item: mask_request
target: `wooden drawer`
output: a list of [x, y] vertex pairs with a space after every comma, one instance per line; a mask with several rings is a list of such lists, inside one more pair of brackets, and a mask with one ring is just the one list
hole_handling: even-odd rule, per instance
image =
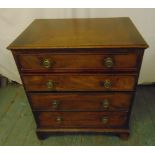
[[130, 93], [115, 93], [117, 92], [109, 93], [79, 93], [75, 92], [77, 93], [30, 93], [29, 96], [33, 110], [62, 111], [103, 111], [120, 110], [124, 110], [128, 111], [132, 96], [132, 94]]
[[38, 121], [39, 127], [44, 128], [89, 128], [87, 127], [95, 128], [99, 128], [97, 127], [104, 128], [117, 128], [125, 126], [127, 122], [127, 113], [123, 112], [100, 112], [38, 112]]
[[19, 64], [20, 64], [21, 71], [28, 72], [86, 72], [115, 71], [133, 71], [137, 70], [138, 56], [138, 54], [134, 52], [120, 53], [115, 52], [113, 53], [108, 52], [104, 54], [102, 53], [81, 53], [53, 53], [55, 54], [49, 53], [39, 53], [39, 52], [35, 54], [26, 54], [18, 55]]
[[109, 75], [101, 74], [81, 74], [83, 75], [77, 74], [46, 74], [42, 75], [24, 75], [23, 77], [23, 81], [25, 85], [26, 90], [29, 91], [131, 91], [133, 90], [136, 83], [136, 75], [130, 75], [132, 74], [127, 75], [107, 74]]

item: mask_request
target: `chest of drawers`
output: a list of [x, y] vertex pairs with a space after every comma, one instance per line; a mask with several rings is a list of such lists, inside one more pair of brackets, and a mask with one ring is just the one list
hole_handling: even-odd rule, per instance
[[129, 134], [130, 115], [142, 60], [144, 49], [148, 47], [147, 43], [146, 43], [129, 18], [108, 18], [102, 19], [40, 19], [36, 20], [11, 44], [8, 47], [12, 52], [18, 68], [31, 108], [33, 112], [37, 127], [36, 133], [40, 139], [45, 137], [53, 133], [86, 133], [90, 132], [97, 133], [110, 133], [115, 134], [123, 138], [128, 138]]

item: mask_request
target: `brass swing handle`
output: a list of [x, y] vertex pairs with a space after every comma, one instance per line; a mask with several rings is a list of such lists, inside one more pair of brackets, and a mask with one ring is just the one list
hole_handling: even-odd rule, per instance
[[53, 100], [52, 103], [51, 103], [53, 108], [58, 108], [59, 104], [60, 104], [59, 101], [55, 100]]
[[46, 58], [42, 60], [41, 65], [46, 68], [49, 69], [47, 68], [52, 68], [55, 63], [54, 61]]
[[104, 86], [104, 88], [108, 89], [112, 87], [112, 82], [109, 80], [105, 80], [103, 84]]
[[107, 124], [109, 120], [108, 117], [104, 116], [106, 117], [102, 117], [102, 122], [103, 124]]
[[62, 123], [63, 119], [62, 117], [58, 116], [56, 119], [57, 124], [58, 123]]
[[110, 104], [109, 105], [109, 100], [105, 99], [101, 102], [103, 108], [106, 109], [108, 109]]
[[50, 89], [54, 89], [55, 85], [55, 82], [51, 80], [48, 80], [46, 84], [47, 88]]
[[108, 68], [112, 68], [114, 64], [114, 60], [110, 57], [108, 57], [104, 59], [104, 65]]

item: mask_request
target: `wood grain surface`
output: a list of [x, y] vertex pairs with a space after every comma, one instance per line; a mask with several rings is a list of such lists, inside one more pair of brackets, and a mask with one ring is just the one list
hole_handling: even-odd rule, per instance
[[81, 93], [74, 92], [76, 93], [29, 93], [29, 97], [31, 101], [31, 103], [33, 110], [39, 110], [41, 111], [45, 110], [50, 111], [122, 111], [128, 111], [132, 96], [132, 93], [124, 93], [126, 92], [118, 93], [120, 92], [102, 93], [104, 92], [99, 93], [93, 92], [94, 93], [89, 92]]
[[[21, 67], [20, 68], [21, 71], [26, 72], [97, 72], [110, 71], [108, 72], [117, 71], [136, 71], [138, 68], [138, 60], [139, 52], [136, 52], [136, 50], [130, 50], [130, 52], [125, 52], [121, 53], [116, 51], [112, 53], [111, 51], [107, 50], [107, 52], [103, 50], [93, 50], [95, 51], [90, 50], [84, 51], [82, 50], [80, 51], [85, 53], [74, 53], [75, 50], [73, 50], [68, 53], [66, 51], [66, 53], [62, 51], [62, 53], [58, 51], [55, 53], [50, 52], [50, 50], [47, 54], [46, 51], [41, 51], [37, 53], [36, 52], [24, 54], [18, 54], [17, 58]], [[111, 67], [106, 67], [106, 63], [107, 57], [111, 59], [113, 64]], [[47, 67], [43, 65], [44, 60], [48, 60], [50, 66], [48, 69]], [[99, 52], [101, 53], [96, 53]]]
[[[111, 74], [85, 74], [45, 74], [43, 75], [23, 75], [23, 80], [25, 87], [27, 91], [130, 91], [134, 90], [136, 82], [136, 75], [129, 74], [125, 75], [126, 74], [121, 75]], [[111, 85], [108, 89], [107, 87], [106, 89], [105, 84], [107, 80]], [[52, 82], [52, 86], [50, 89], [48, 86], [49, 81], [51, 84]]]
[[[127, 113], [115, 112], [110, 112], [112, 113], [106, 112], [38, 112], [39, 128], [77, 128], [111, 128], [121, 128], [125, 127], [127, 118]], [[103, 120], [106, 119], [106, 122]], [[60, 121], [57, 119], [61, 119]]]
[[11, 44], [8, 47], [8, 49], [30, 49], [65, 48], [94, 48], [120, 48], [124, 47], [131, 48], [147, 48], [148, 46], [132, 22], [129, 17], [122, 17], [120, 18], [99, 18], [91, 19], [93, 18], [83, 19], [40, 19], [34, 20], [30, 26]]

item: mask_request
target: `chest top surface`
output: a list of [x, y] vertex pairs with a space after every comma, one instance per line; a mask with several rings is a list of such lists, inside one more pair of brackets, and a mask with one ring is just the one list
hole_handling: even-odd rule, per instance
[[134, 25], [131, 20], [127, 17], [123, 17], [121, 18], [105, 18], [73, 19], [38, 19], [34, 20], [31, 24], [22, 34], [18, 36], [16, 40], [8, 46], [8, 49], [37, 49], [60, 48], [145, 48], [149, 47]]

